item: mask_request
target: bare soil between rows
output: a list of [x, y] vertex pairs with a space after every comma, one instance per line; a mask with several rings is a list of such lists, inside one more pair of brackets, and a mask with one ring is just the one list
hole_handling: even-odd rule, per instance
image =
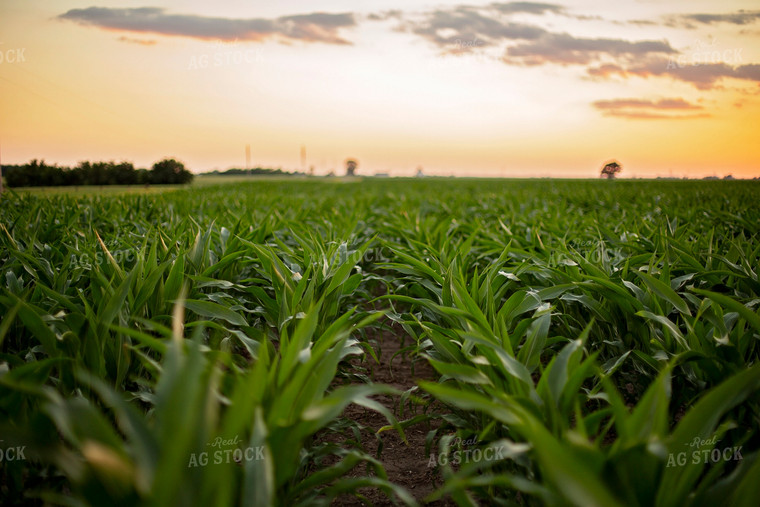
[[[429, 466], [430, 456], [425, 449], [427, 434], [441, 424], [436, 420], [428, 420], [409, 426], [404, 430], [407, 442], [403, 441], [397, 431], [390, 430], [374, 435], [377, 430], [389, 424], [384, 416], [372, 410], [353, 404], [345, 409], [343, 416], [361, 425], [361, 444], [365, 451], [373, 456], [377, 456], [378, 438], [382, 440], [382, 447], [378, 460], [382, 462], [390, 482], [402, 486], [420, 503], [443, 483], [437, 468]], [[437, 380], [438, 375], [424, 359], [411, 357], [409, 351], [398, 352], [414, 343], [398, 325], [389, 328], [387, 320], [383, 330], [368, 329], [367, 335], [378, 356], [379, 363], [368, 353], [361, 359], [352, 361], [359, 371], [363, 369], [373, 383], [389, 385], [402, 393], [417, 385], [417, 380]], [[424, 406], [405, 402], [402, 414], [399, 395], [384, 395], [373, 398], [385, 406], [401, 421], [424, 413]], [[393, 505], [393, 501], [377, 488], [363, 488], [358, 491], [372, 505]], [[368, 505], [356, 496], [346, 494], [337, 498], [331, 505], [342, 506]], [[363, 477], [366, 471], [365, 466], [358, 466], [346, 475], [352, 477]], [[426, 504], [434, 506], [456, 505], [450, 498]], [[430, 452], [436, 452], [434, 444]], [[336, 438], [329, 439], [337, 443]]]

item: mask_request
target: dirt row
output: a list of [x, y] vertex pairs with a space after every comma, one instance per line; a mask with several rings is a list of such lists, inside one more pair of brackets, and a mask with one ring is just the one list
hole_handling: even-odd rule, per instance
[[[440, 473], [434, 466], [430, 466], [430, 457], [425, 449], [426, 439], [429, 432], [439, 427], [440, 423], [436, 420], [426, 420], [405, 428], [406, 444], [395, 430], [383, 431], [379, 437], [382, 441], [382, 448], [379, 457], [386, 471], [389, 481], [405, 488], [420, 502], [442, 484]], [[424, 359], [414, 359], [408, 351], [398, 352], [412, 345], [412, 338], [408, 337], [399, 326], [392, 326], [388, 320], [383, 330], [371, 329], [367, 331], [368, 339], [378, 356], [379, 364], [368, 354], [353, 363], [357, 370], [365, 373], [372, 382], [391, 386], [402, 393], [417, 385], [417, 379], [437, 380], [438, 375]], [[375, 431], [389, 423], [384, 416], [372, 410], [352, 404], [344, 412], [342, 416], [361, 425], [361, 444], [364, 450], [372, 456], [376, 456], [379, 443]], [[424, 413], [424, 406], [406, 402], [401, 412], [399, 395], [375, 397], [401, 421]], [[383, 492], [373, 488], [365, 488], [358, 491], [373, 505], [394, 505]], [[364, 505], [360, 499], [353, 495], [343, 495], [332, 503], [338, 506]], [[349, 477], [362, 477], [366, 470], [364, 466], [358, 466], [349, 473]], [[428, 504], [435, 506], [455, 505], [449, 498]]]

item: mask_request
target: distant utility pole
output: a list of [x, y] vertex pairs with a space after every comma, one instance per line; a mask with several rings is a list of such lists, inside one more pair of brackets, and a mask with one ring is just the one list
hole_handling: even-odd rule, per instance
[[302, 172], [305, 171], [306, 167], [306, 149], [305, 145], [302, 145], [300, 149], [300, 158], [301, 162], [300, 167]]
[[250, 169], [251, 161], [251, 155], [250, 146], [248, 143], [245, 147], [245, 170]]

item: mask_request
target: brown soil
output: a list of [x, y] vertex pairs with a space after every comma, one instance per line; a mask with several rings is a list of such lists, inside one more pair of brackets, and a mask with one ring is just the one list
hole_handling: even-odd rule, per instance
[[[382, 449], [378, 458], [382, 463], [387, 473], [389, 481], [403, 487], [420, 502], [442, 484], [440, 475], [435, 468], [429, 466], [430, 457], [425, 451], [425, 443], [428, 432], [438, 427], [440, 422], [434, 420], [421, 422], [405, 428], [406, 444], [395, 430], [384, 431], [379, 437], [382, 441]], [[424, 359], [414, 360], [407, 351], [394, 357], [400, 349], [412, 345], [412, 340], [397, 326], [390, 328], [381, 330], [367, 330], [368, 337], [378, 356], [379, 364], [367, 353], [361, 361], [355, 360], [353, 365], [365, 370], [372, 382], [390, 385], [402, 393], [415, 386], [418, 379], [435, 380], [439, 377]], [[366, 452], [377, 457], [378, 438], [374, 433], [380, 428], [388, 425], [388, 421], [380, 413], [355, 405], [349, 405], [342, 415], [365, 427], [361, 432], [362, 446]], [[408, 403], [404, 405], [402, 414], [399, 405], [399, 395], [375, 397], [401, 421], [409, 419], [424, 412], [424, 407]], [[392, 501], [382, 492], [372, 487], [358, 490], [373, 505], [393, 505]], [[355, 495], [341, 495], [331, 505], [342, 506], [365, 505]], [[365, 476], [365, 466], [357, 466], [347, 476], [359, 477]], [[438, 506], [456, 505], [449, 498], [428, 504]]]

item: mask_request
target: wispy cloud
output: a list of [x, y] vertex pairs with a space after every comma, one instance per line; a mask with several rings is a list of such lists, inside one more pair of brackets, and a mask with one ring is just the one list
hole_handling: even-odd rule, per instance
[[438, 10], [424, 14], [423, 20], [408, 22], [401, 28], [415, 34], [444, 49], [450, 49], [450, 47], [463, 41], [480, 41], [479, 47], [492, 46], [504, 41], [525, 40], [537, 39], [545, 33], [545, 29], [524, 23], [510, 21], [508, 17], [504, 18], [499, 18], [472, 6], [460, 6], [447, 10]]
[[[560, 4], [537, 2], [504, 2], [478, 6], [464, 4], [453, 7], [414, 13], [396, 10], [380, 12], [359, 18], [366, 20], [393, 20], [398, 23], [397, 30], [418, 35], [446, 53], [478, 52], [491, 47], [504, 52], [501, 60], [504, 64], [516, 66], [560, 65], [585, 67], [589, 76], [598, 79], [616, 77], [667, 78], [688, 83], [703, 91], [721, 86], [722, 80], [733, 79], [760, 83], [760, 64], [741, 65], [741, 58], [684, 65], [677, 62], [689, 56], [673, 48], [667, 40], [630, 40], [618, 38], [586, 37], [557, 32], [541, 25], [545, 17], [558, 16], [586, 19], [591, 17], [575, 13]], [[91, 7], [83, 9], [73, 9], [60, 15], [59, 19], [122, 33], [121, 41], [151, 46], [156, 41], [131, 38], [132, 34], [153, 34], [225, 41], [255, 41], [268, 40], [314, 42], [333, 44], [351, 44], [343, 35], [343, 31], [357, 26], [357, 16], [352, 13], [311, 13], [272, 18], [225, 18], [171, 13], [160, 7], [122, 8]], [[760, 11], [739, 11], [725, 14], [684, 14], [669, 18], [673, 22], [710, 24], [714, 23], [749, 24], [760, 20]], [[649, 24], [648, 20], [635, 20], [636, 24]]]
[[[418, 35], [448, 53], [479, 51], [489, 47], [503, 48], [504, 53], [500, 60], [507, 65], [522, 66], [560, 65], [585, 67], [590, 76], [600, 79], [618, 77], [666, 78], [691, 84], [702, 91], [719, 87], [724, 79], [735, 79], [760, 83], [760, 73], [758, 64], [742, 65], [740, 48], [720, 51], [721, 61], [706, 61], [702, 54], [708, 48], [700, 47], [698, 55], [684, 53], [673, 47], [667, 39], [653, 40], [631, 40], [619, 38], [587, 37], [553, 31], [542, 23], [546, 16], [561, 16], [584, 20], [600, 18], [570, 12], [563, 6], [551, 3], [525, 2], [508, 2], [478, 6], [465, 4], [415, 15], [394, 13], [402, 21], [401, 30]], [[720, 14], [683, 14], [650, 20], [638, 19], [627, 23], [645, 26], [652, 26], [673, 23], [727, 23], [745, 25], [760, 20], [760, 11], [740, 11]], [[714, 58], [715, 51], [711, 49], [708, 57]]]
[[576, 14], [566, 9], [564, 6], [556, 4], [529, 2], [511, 2], [507, 3], [492, 3], [489, 7], [499, 12], [507, 14], [527, 14], [538, 15], [553, 14], [580, 20], [601, 20], [601, 16]]
[[723, 79], [736, 79], [760, 83], [760, 64], [751, 64], [735, 66], [724, 63], [718, 63], [695, 65], [687, 65], [679, 66], [674, 59], [655, 58], [628, 66], [623, 66], [615, 64], [607, 64], [589, 68], [588, 72], [591, 76], [605, 78], [615, 75], [626, 77], [636, 76], [644, 78], [655, 77], [668, 77], [674, 80], [685, 82], [693, 85], [700, 90], [708, 90], [718, 87]]
[[689, 14], [671, 15], [666, 17], [666, 25], [671, 26], [678, 26], [686, 28], [694, 29], [701, 25], [710, 25], [723, 23], [737, 25], [745, 25], [760, 21], [760, 10], [738, 10], [740, 11], [729, 13], [701, 13]]
[[275, 19], [253, 18], [238, 19], [167, 13], [165, 9], [156, 7], [124, 8], [91, 7], [83, 9], [72, 9], [57, 17], [59, 19], [110, 30], [134, 33], [147, 33], [171, 36], [180, 36], [199, 39], [230, 41], [236, 40], [257, 41], [268, 39], [277, 39], [289, 41], [318, 42], [332, 44], [350, 44], [349, 41], [340, 36], [339, 32], [343, 29], [355, 26], [354, 16], [350, 13], [333, 14], [320, 12], [280, 17]]
[[566, 12], [563, 6], [555, 4], [531, 2], [509, 2], [507, 3], [495, 3], [490, 6], [496, 10], [503, 13], [513, 14], [520, 13], [536, 14], [539, 15], [547, 12], [560, 13]]
[[367, 19], [374, 21], [383, 21], [391, 19], [401, 19], [403, 16], [403, 11], [399, 10], [388, 10], [377, 13], [372, 13], [367, 16]]
[[[510, 2], [506, 3], [493, 3], [486, 6], [463, 5], [427, 12], [415, 18], [407, 14], [402, 22], [401, 30], [418, 35], [447, 52], [458, 52], [493, 47], [506, 47], [502, 62], [512, 65], [575, 64], [581, 65], [608, 60], [623, 59], [629, 60], [646, 58], [655, 54], [668, 55], [677, 53], [666, 40], [651, 40], [631, 41], [622, 39], [577, 37], [566, 33], [557, 33], [533, 23], [540, 23], [545, 16], [552, 15], [587, 20], [601, 18], [575, 14], [558, 4], [530, 2]], [[526, 21], [525, 15], [531, 16], [530, 22]], [[478, 44], [466, 44], [475, 40]]]
[[[400, 21], [399, 31], [416, 34], [442, 49], [444, 53], [469, 51], [473, 49], [497, 46], [506, 42], [525, 41], [534, 41], [551, 34], [545, 29], [533, 23], [547, 16], [560, 16], [583, 20], [601, 19], [595, 16], [578, 15], [570, 12], [563, 6], [558, 4], [537, 2], [508, 2], [483, 5], [473, 5], [465, 4], [416, 14], [393, 11], [393, 15]], [[376, 14], [371, 19], [388, 19], [386, 14]]]
[[141, 45], [148, 46], [152, 46], [157, 44], [157, 41], [153, 39], [143, 39], [133, 38], [124, 36], [120, 36], [118, 40], [124, 42]]
[[710, 116], [703, 112], [696, 113], [693, 111], [701, 111], [704, 107], [688, 102], [681, 98], [670, 98], [655, 100], [650, 100], [630, 98], [621, 98], [623, 99], [601, 100], [593, 102], [592, 106], [599, 110], [606, 116], [630, 119], [684, 119]]
[[627, 24], [641, 26], [656, 26], [661, 24], [660, 22], [652, 20], [640, 19], [633, 19], [635, 20], [630, 20], [626, 22], [618, 22], [621, 24]]
[[601, 60], [607, 57], [629, 60], [644, 58], [654, 54], [672, 54], [677, 53], [667, 41], [646, 40], [642, 41], [631, 41], [620, 39], [575, 37], [565, 33], [546, 33], [537, 40], [516, 45], [508, 48], [502, 60], [506, 63], [516, 65], [541, 65], [551, 63], [564, 65], [577, 64], [587, 64]]

